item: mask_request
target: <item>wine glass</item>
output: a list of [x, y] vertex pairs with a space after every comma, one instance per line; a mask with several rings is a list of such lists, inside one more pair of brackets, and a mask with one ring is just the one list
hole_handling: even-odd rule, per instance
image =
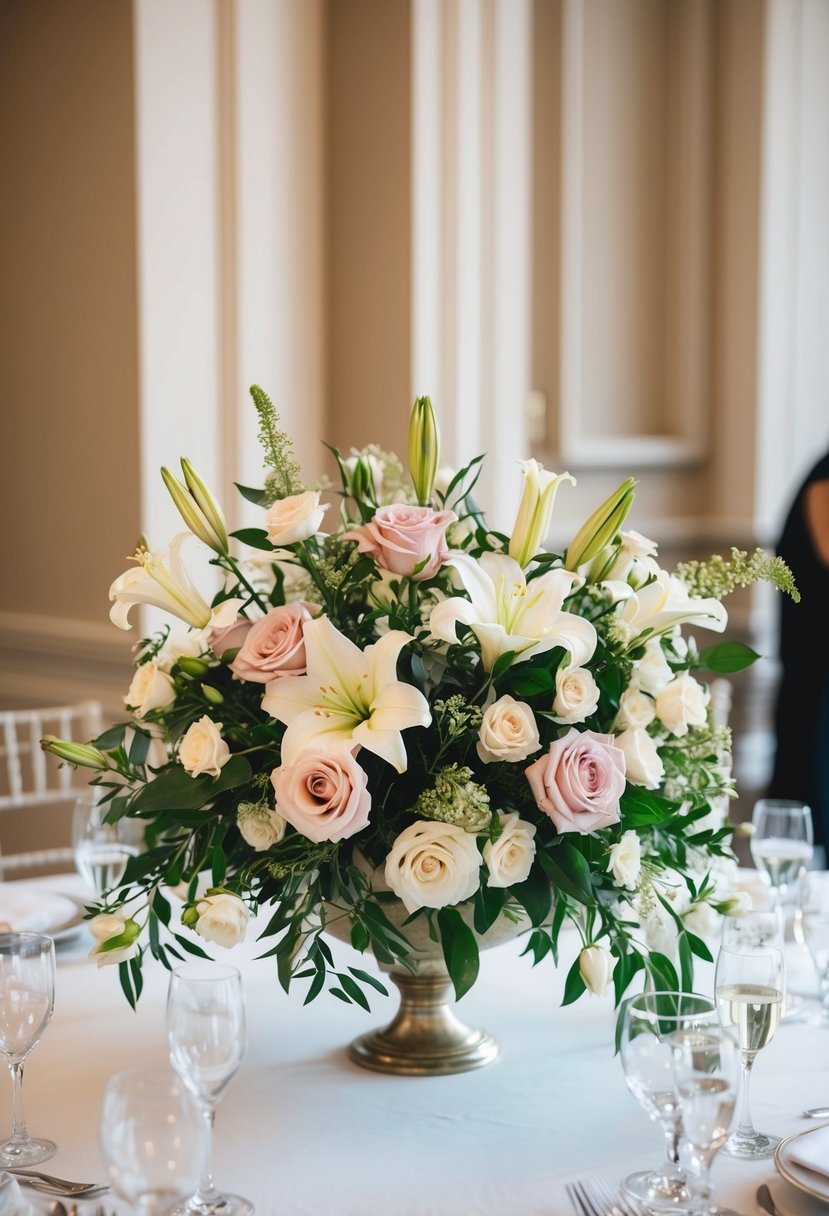
[[810, 882], [808, 874], [803, 873], [799, 885], [799, 902], [795, 923], [795, 936], [799, 943], [806, 946], [815, 970], [820, 1004], [819, 1010], [810, 1020], [814, 1025], [829, 1026], [829, 887], [823, 877], [818, 882]]
[[674, 1036], [681, 1031], [692, 1031], [698, 1024], [709, 1025], [716, 1014], [714, 1002], [708, 998], [686, 993], [670, 992], [648, 992], [629, 999], [625, 1007], [620, 1047], [627, 1086], [654, 1122], [661, 1122], [665, 1138], [666, 1160], [658, 1169], [631, 1174], [623, 1181], [624, 1190], [648, 1209], [665, 1207], [686, 1210], [692, 1201], [690, 1176], [679, 1164], [679, 1146], [682, 1126], [679, 1096], [674, 1071]]
[[100, 1141], [103, 1155], [114, 1190], [142, 1216], [158, 1216], [193, 1191], [201, 1177], [208, 1150], [209, 1133], [197, 1102], [178, 1076], [168, 1068], [142, 1068], [116, 1074], [108, 1081], [104, 1092], [100, 1123]]
[[755, 804], [752, 816], [753, 831], [750, 842], [750, 851], [756, 868], [764, 874], [771, 887], [777, 908], [785, 902], [790, 886], [797, 881], [800, 871], [808, 865], [813, 853], [813, 827], [811, 809], [805, 804], [794, 800], [762, 799]]
[[51, 1017], [54, 1004], [55, 964], [54, 945], [51, 937], [25, 932], [0, 933], [0, 1050], [6, 1056], [12, 1076], [13, 1092], [13, 1116], [11, 1137], [0, 1145], [0, 1167], [22, 1167], [46, 1161], [57, 1152], [55, 1142], [44, 1139], [34, 1139], [28, 1134], [23, 1111], [22, 1092], [23, 1065], [28, 1054], [39, 1040]]
[[724, 1147], [731, 1156], [753, 1159], [772, 1157], [779, 1138], [757, 1132], [751, 1119], [749, 1098], [750, 1076], [757, 1053], [771, 1041], [781, 1017], [785, 995], [785, 975], [782, 951], [779, 947], [779, 938], [769, 935], [768, 913], [747, 914], [743, 918], [725, 919], [723, 944], [718, 955], [715, 973], [715, 996], [722, 1025], [738, 1045], [740, 1053], [741, 1078], [736, 1129]]
[[710, 1172], [715, 1155], [726, 1143], [734, 1114], [738, 1087], [739, 1069], [736, 1046], [719, 1024], [716, 1013], [712, 1011], [708, 1018], [695, 1018], [693, 1027], [680, 1026], [671, 1037], [674, 1051], [674, 1069], [681, 1113], [683, 1146], [687, 1149], [694, 1180], [690, 1213], [694, 1216], [737, 1216], [730, 1210], [711, 1204], [712, 1191]]
[[79, 795], [76, 801], [73, 819], [73, 844], [76, 866], [87, 887], [98, 897], [117, 886], [124, 874], [129, 858], [137, 854], [138, 849], [131, 835], [134, 829], [132, 820], [122, 819], [110, 824], [104, 821], [111, 803], [101, 801], [101, 790], [91, 787]]
[[[234, 968], [209, 962], [190, 962], [176, 968], [171, 974], [167, 1005], [167, 1028], [171, 1064], [199, 1102], [206, 1125], [212, 1131], [216, 1107], [241, 1065], [246, 1045], [245, 1011], [240, 973]], [[185, 1216], [250, 1216], [254, 1206], [241, 1196], [220, 1193], [214, 1185], [209, 1147], [200, 1183], [186, 1204], [176, 1211]]]

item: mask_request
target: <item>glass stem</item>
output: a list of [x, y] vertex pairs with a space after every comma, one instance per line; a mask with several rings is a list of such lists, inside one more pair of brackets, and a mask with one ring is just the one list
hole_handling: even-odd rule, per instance
[[201, 1110], [208, 1126], [207, 1144], [201, 1182], [196, 1192], [190, 1200], [188, 1206], [191, 1211], [207, 1212], [223, 1203], [223, 1198], [214, 1185], [212, 1166], [213, 1128], [215, 1117], [215, 1107], [203, 1105]]
[[681, 1119], [673, 1119], [669, 1122], [664, 1122], [663, 1127], [665, 1139], [666, 1162], [671, 1166], [679, 1165], [680, 1153], [679, 1149], [681, 1136], [681, 1130], [682, 1126]]
[[733, 1136], [738, 1139], [750, 1139], [756, 1137], [757, 1133], [751, 1117], [749, 1101], [750, 1079], [754, 1058], [754, 1053], [741, 1052], [740, 1056], [741, 1068], [741, 1078], [737, 1106], [737, 1125]]
[[7, 1147], [26, 1143], [29, 1138], [24, 1117], [22, 1087], [24, 1060], [15, 1061], [9, 1060], [9, 1067], [12, 1079], [13, 1099], [12, 1133]]

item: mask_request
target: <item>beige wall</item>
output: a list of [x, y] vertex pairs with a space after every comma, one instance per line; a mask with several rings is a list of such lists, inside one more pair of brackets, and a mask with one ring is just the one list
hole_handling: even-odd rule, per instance
[[0, 399], [3, 422], [3, 472], [0, 482], [4, 579], [0, 591], [0, 612], [39, 614], [98, 624], [106, 620], [108, 586], [138, 536], [138, 426], [131, 0], [5, 0], [0, 7], [0, 267]]

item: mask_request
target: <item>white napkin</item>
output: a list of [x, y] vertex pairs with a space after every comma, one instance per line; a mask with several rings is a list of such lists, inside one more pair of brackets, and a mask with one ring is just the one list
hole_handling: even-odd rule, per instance
[[75, 905], [65, 896], [45, 890], [42, 885], [21, 881], [0, 883], [0, 922], [5, 922], [13, 931], [47, 932], [67, 922], [75, 910]]
[[0, 1216], [27, 1216], [31, 1209], [29, 1204], [24, 1198], [16, 1178], [8, 1172], [1, 1172], [0, 1177]]
[[791, 1160], [820, 1175], [829, 1176], [829, 1124], [816, 1129], [791, 1141], [788, 1147], [788, 1155]]

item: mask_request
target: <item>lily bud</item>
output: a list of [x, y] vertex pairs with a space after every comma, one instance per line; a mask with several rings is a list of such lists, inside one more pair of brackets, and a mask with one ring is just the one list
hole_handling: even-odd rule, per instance
[[180, 483], [166, 467], [161, 469], [162, 478], [185, 523], [192, 533], [219, 554], [227, 554], [229, 545], [226, 525], [222, 512], [213, 496], [186, 458], [182, 458], [181, 464], [186, 484]]
[[557, 474], [547, 471], [534, 458], [521, 462], [524, 478], [523, 492], [509, 546], [509, 555], [523, 568], [527, 567], [540, 549], [549, 529], [556, 492], [559, 484], [565, 480], [575, 485], [575, 480], [569, 473]]
[[583, 948], [579, 956], [579, 972], [588, 990], [595, 995], [603, 996], [606, 992], [611, 981], [616, 961], [605, 948], [594, 944]]
[[429, 396], [423, 396], [416, 399], [411, 411], [408, 438], [408, 452], [410, 473], [419, 504], [423, 506], [429, 505], [439, 464], [440, 448], [439, 430], [434, 409]]
[[564, 560], [565, 568], [574, 571], [597, 556], [614, 538], [621, 528], [633, 502], [635, 482], [634, 478], [627, 478], [590, 517], [583, 525], [568, 548]]
[[204, 676], [210, 668], [210, 665], [203, 659], [190, 656], [179, 656], [176, 662], [179, 669], [185, 674], [192, 677], [197, 678]]
[[358, 456], [350, 472], [350, 491], [353, 498], [359, 501], [368, 501], [376, 504], [376, 498], [374, 482], [372, 471], [366, 459]]
[[713, 905], [716, 911], [727, 917], [740, 917], [751, 911], [753, 906], [750, 894], [745, 891], [735, 891], [727, 898]]
[[225, 698], [220, 690], [211, 685], [205, 684], [201, 684], [201, 690], [206, 700], [210, 703], [217, 705], [222, 704]]
[[75, 767], [84, 767], [99, 770], [106, 770], [109, 766], [106, 756], [91, 744], [82, 744], [60, 739], [52, 735], [46, 735], [39, 741], [42, 750]]

